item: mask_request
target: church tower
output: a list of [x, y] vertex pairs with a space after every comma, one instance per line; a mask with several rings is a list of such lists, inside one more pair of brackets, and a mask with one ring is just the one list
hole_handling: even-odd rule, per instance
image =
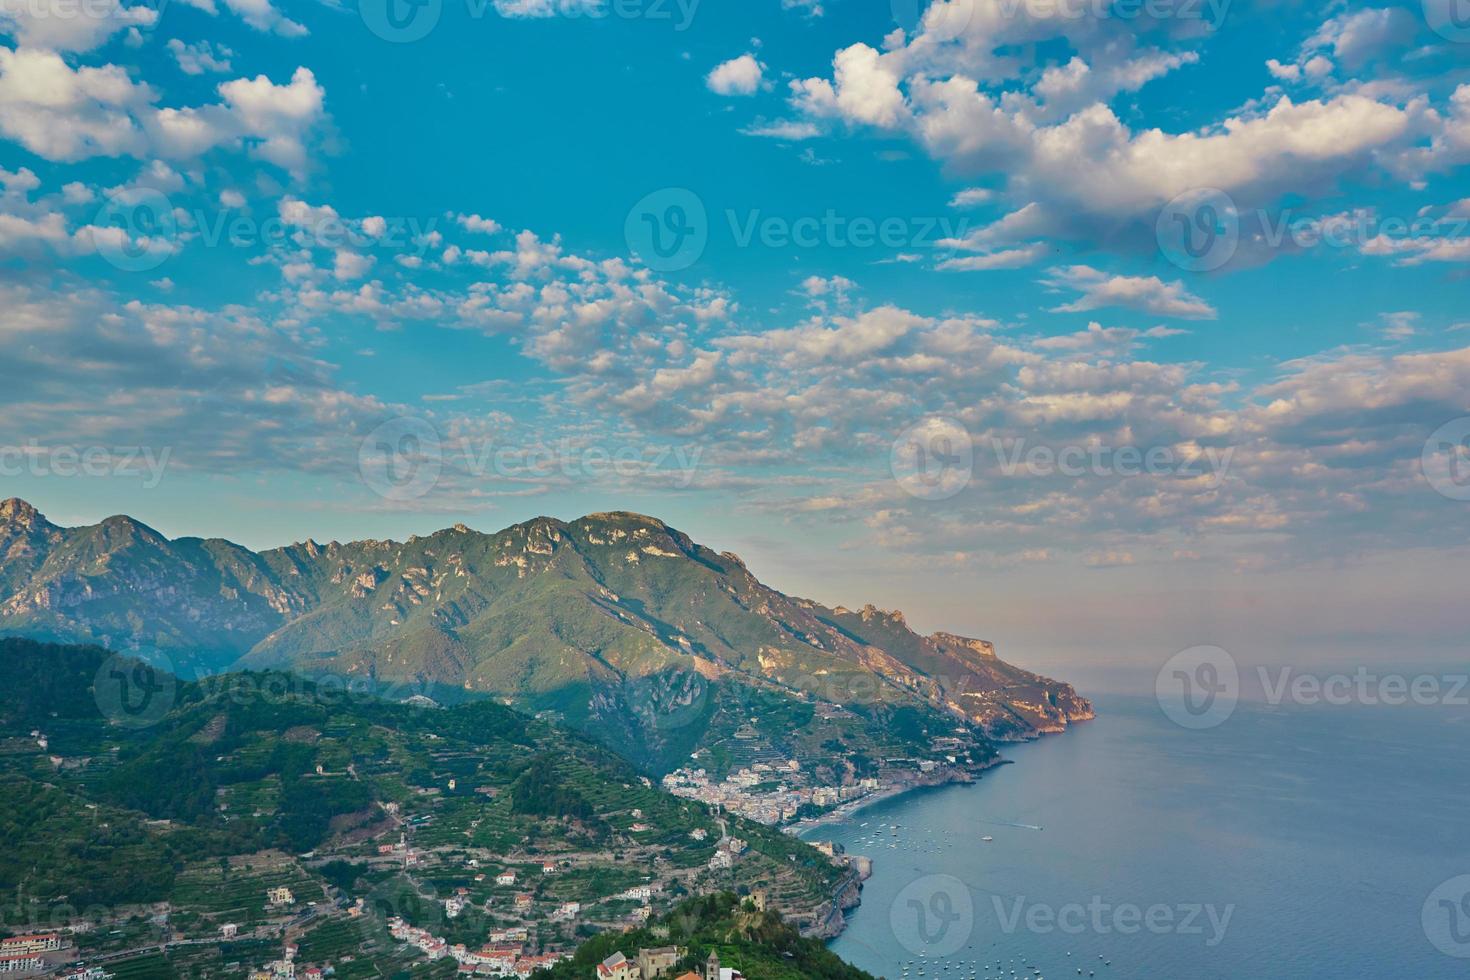
[[718, 955], [716, 951], [711, 951], [706, 961], [705, 980], [720, 980], [720, 963]]

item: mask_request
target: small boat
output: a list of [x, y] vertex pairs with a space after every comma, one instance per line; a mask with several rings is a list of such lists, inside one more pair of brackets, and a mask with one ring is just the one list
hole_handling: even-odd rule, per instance
[[988, 843], [993, 842], [994, 838], [991, 836], [984, 836], [980, 839], [984, 842]]

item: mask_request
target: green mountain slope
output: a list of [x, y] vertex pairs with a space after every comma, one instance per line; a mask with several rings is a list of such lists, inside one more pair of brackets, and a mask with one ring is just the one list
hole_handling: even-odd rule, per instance
[[[622, 928], [639, 903], [616, 897], [626, 887], [654, 884], [653, 911], [667, 910], [679, 896], [722, 888], [759, 889], [778, 897], [783, 913], [815, 929], [842, 917], [834, 905], [850, 885], [849, 873], [800, 840], [657, 790], [619, 756], [574, 734], [484, 699], [442, 709], [367, 698], [279, 673], [238, 673], [187, 683], [154, 671], [146, 679], [161, 708], [140, 721], [117, 708], [138, 701], [139, 665], [101, 649], [0, 639], [0, 893], [7, 897], [4, 929], [91, 922], [100, 947], [157, 939], [144, 922], [166, 904], [171, 927], [189, 941], [214, 937], [226, 921], [290, 935], [306, 920], [350, 923], [355, 945], [391, 949], [381, 935], [391, 915], [462, 943], [483, 944], [494, 930], [529, 924], [536, 945], [561, 949], [599, 929]], [[265, 908], [265, 887], [288, 883], [298, 898], [291, 912]], [[744, 842], [739, 858], [723, 870], [709, 865], [726, 836]], [[550, 913], [568, 901], [582, 903], [583, 913], [561, 922]], [[465, 911], [448, 917], [444, 901], [463, 895]], [[347, 916], [361, 898], [373, 922]], [[137, 685], [119, 698], [111, 688], [121, 677]], [[520, 877], [511, 887], [493, 881], [506, 870]], [[527, 909], [511, 908], [516, 892], [529, 896]]]
[[984, 643], [946, 634], [916, 635], [897, 614], [831, 609], [766, 588], [733, 554], [713, 552], [652, 517], [626, 513], [595, 514], [570, 523], [541, 518], [488, 535], [459, 526], [405, 542], [304, 543], [256, 554], [224, 541], [170, 540], [124, 517], [89, 528], [57, 529], [21, 500], [0, 503], [0, 630], [42, 638], [103, 643], [110, 648], [165, 655], [180, 673], [202, 673], [230, 666], [279, 667], [375, 682], [404, 683], [446, 701], [489, 695], [534, 711], [549, 710], [655, 770], [668, 768], [708, 741], [709, 726], [725, 705], [732, 720], [742, 703], [760, 695], [849, 706], [879, 728], [893, 709], [918, 710], [1000, 738], [1028, 737], [1091, 716], [1091, 707], [1072, 688], [1006, 664]]

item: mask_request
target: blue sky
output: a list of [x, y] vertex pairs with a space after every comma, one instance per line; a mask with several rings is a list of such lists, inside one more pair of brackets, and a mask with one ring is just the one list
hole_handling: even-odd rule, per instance
[[772, 585], [828, 601], [903, 606], [917, 626], [991, 635], [1031, 663], [1159, 659], [1198, 642], [1234, 646], [1242, 659], [1463, 656], [1465, 539], [1470, 401], [1470, 35], [1447, 0], [1418, 5], [967, 0], [930, 4], [844, 0], [451, 0], [276, 3], [272, 0], [0, 0], [0, 495], [22, 495], [63, 524], [128, 512], [172, 535], [220, 535], [260, 548], [304, 538], [404, 537], [459, 521], [490, 530], [531, 516], [632, 508], [657, 514], [713, 546], [739, 551]]

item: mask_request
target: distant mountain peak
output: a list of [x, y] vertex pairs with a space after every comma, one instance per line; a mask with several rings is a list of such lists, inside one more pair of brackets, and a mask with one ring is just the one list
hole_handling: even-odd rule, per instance
[[115, 534], [119, 534], [146, 540], [156, 544], [168, 544], [168, 539], [155, 529], [127, 515], [113, 515], [103, 520], [99, 526], [105, 531]]
[[47, 523], [45, 517], [32, 505], [19, 497], [13, 497], [0, 502], [0, 522], [16, 525], [28, 529], [39, 523]]
[[858, 613], [864, 621], [871, 621], [877, 619], [900, 625], [906, 625], [906, 620], [902, 610], [884, 610], [872, 604], [866, 604]]
[[580, 522], [619, 523], [638, 523], [656, 527], [668, 527], [663, 521], [655, 517], [637, 512], [627, 511], [594, 512], [583, 517]]

